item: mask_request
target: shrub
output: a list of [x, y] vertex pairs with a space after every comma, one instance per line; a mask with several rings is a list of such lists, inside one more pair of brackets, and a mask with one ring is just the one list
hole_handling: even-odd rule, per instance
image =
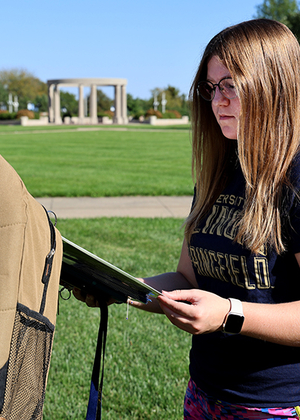
[[161, 119], [162, 117], [163, 119], [162, 113], [159, 111], [157, 111], [153, 109], [149, 109], [146, 113], [145, 115], [147, 119], [148, 118], [151, 116], [156, 116], [156, 117]]
[[108, 118], [113, 119], [114, 115], [114, 112], [113, 112], [109, 110], [107, 111], [98, 112], [97, 115], [99, 117], [110, 117]]
[[178, 111], [174, 110], [166, 110], [164, 114], [163, 113], [163, 118], [168, 119], [178, 119], [182, 118], [182, 116]]
[[16, 119], [16, 113], [10, 113], [7, 111], [5, 111], [1, 110], [0, 113], [0, 120], [12, 120]]
[[19, 119], [23, 116], [27, 116], [30, 119], [34, 119], [35, 117], [35, 116], [34, 112], [26, 109], [22, 109], [24, 110], [19, 110], [17, 113], [16, 118]]
[[136, 111], [133, 115], [132, 113], [132, 117], [134, 120], [138, 120], [141, 118], [139, 117], [144, 117], [145, 113], [143, 110], [140, 110]]

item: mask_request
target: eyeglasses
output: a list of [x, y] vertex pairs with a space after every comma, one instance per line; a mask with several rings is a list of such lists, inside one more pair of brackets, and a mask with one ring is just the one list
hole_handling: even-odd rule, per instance
[[206, 81], [200, 81], [198, 84], [197, 89], [200, 95], [204, 100], [208, 101], [212, 101], [215, 97], [216, 87], [218, 87], [220, 92], [225, 98], [229, 99], [233, 99], [237, 97], [237, 92], [231, 77], [225, 77], [218, 82], [220, 83], [213, 84], [212, 82]]

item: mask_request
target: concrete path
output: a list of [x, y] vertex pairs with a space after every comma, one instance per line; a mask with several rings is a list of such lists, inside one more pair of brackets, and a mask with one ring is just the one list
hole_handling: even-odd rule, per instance
[[58, 218], [86, 218], [109, 217], [144, 217], [149, 218], [158, 217], [165, 218], [163, 217], [186, 218], [190, 210], [192, 200], [191, 196], [174, 197], [162, 196], [155, 197], [139, 196], [127, 196], [125, 197], [103, 197], [99, 198], [83, 197], [74, 198], [68, 197], [36, 198], [40, 203], [44, 205], [47, 210], [52, 210]]

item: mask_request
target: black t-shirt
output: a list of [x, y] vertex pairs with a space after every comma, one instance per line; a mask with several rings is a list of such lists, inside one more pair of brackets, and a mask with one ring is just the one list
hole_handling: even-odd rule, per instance
[[[189, 251], [199, 288], [219, 295], [225, 298], [233, 297], [244, 301], [272, 304], [300, 300], [300, 269], [293, 254], [300, 252], [300, 202], [295, 191], [300, 191], [300, 159], [296, 159], [290, 177], [294, 190], [286, 189], [282, 207], [282, 222], [288, 243], [287, 252], [280, 256], [272, 249], [262, 249], [260, 253], [255, 255], [234, 240], [236, 235], [239, 216], [244, 204], [245, 192], [245, 180], [240, 166], [237, 167], [229, 184], [218, 198], [207, 217], [198, 225], [192, 236]], [[251, 407], [286, 407], [300, 405], [300, 348], [279, 345], [240, 335], [228, 335], [220, 332], [210, 334], [193, 336], [192, 347], [190, 354], [190, 373], [197, 386], [213, 398]]]

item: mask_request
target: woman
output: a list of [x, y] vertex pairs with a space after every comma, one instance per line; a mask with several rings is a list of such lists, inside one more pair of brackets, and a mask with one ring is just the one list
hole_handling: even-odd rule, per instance
[[[297, 416], [294, 407], [300, 405], [300, 335], [300, 209], [297, 194], [300, 184], [300, 166], [298, 157], [300, 134], [299, 114], [300, 110], [300, 46], [288, 28], [277, 22], [262, 19], [242, 23], [223, 31], [212, 39], [206, 48], [191, 90], [193, 123], [193, 157], [196, 186], [193, 208], [186, 222], [185, 238], [177, 272], [145, 280], [150, 284], [163, 290], [176, 290], [158, 298], [159, 306], [176, 326], [193, 334], [193, 341], [190, 357], [191, 380], [187, 392], [185, 404], [185, 418], [206, 419], [204, 411], [219, 413], [226, 419], [231, 413], [246, 418], [269, 418], [274, 415], [285, 418]], [[228, 317], [232, 304], [236, 306], [235, 313]], [[229, 405], [225, 403], [217, 405], [216, 400], [226, 401]], [[235, 405], [250, 408], [246, 412]]]
[[177, 271], [143, 280], [164, 293], [147, 306], [133, 301], [133, 306], [159, 313], [165, 313], [172, 323], [193, 335], [190, 357], [190, 379], [185, 400], [185, 419], [276, 418], [298, 418], [297, 412], [300, 400], [300, 205], [298, 193], [300, 186], [299, 142], [300, 138], [300, 46], [290, 30], [282, 24], [271, 20], [259, 19], [242, 23], [224, 30], [211, 40], [204, 53], [191, 90], [193, 139], [193, 166], [196, 184], [192, 210], [186, 221], [184, 241]]

